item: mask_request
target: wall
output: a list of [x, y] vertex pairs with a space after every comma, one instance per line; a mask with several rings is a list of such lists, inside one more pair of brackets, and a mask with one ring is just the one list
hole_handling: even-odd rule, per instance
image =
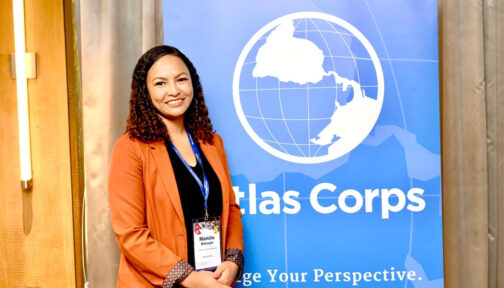
[[[37, 79], [29, 80], [28, 85], [33, 175], [33, 190], [29, 192], [22, 192], [19, 177], [19, 156], [17, 122], [16, 83], [10, 76], [10, 55], [14, 50], [12, 11], [12, 1], [0, 1], [0, 188], [0, 287], [76, 287], [76, 277], [74, 247], [74, 224], [73, 217], [69, 122], [63, 1], [40, 1], [30, 0], [25, 2], [26, 47], [28, 52], [37, 52]], [[22, 231], [31, 225], [31, 230], [26, 234]]]

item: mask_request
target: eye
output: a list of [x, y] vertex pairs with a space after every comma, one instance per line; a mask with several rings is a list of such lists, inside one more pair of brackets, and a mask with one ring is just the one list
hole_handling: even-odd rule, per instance
[[183, 82], [188, 80], [188, 78], [186, 77], [182, 77], [177, 80], [179, 82]]
[[165, 82], [163, 81], [158, 81], [154, 83], [154, 86], [161, 86], [165, 84]]

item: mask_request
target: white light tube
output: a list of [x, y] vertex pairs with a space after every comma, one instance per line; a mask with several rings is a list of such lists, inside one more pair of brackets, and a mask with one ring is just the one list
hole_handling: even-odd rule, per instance
[[18, 118], [20, 153], [21, 184], [23, 189], [30, 189], [32, 184], [31, 153], [30, 143], [29, 122], [28, 106], [27, 87], [25, 56], [26, 49], [25, 44], [24, 0], [13, 0], [14, 37], [15, 43], [16, 78], [17, 90]]

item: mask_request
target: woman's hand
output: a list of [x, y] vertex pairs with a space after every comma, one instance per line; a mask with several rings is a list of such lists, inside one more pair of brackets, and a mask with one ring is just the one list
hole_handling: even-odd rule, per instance
[[213, 273], [213, 277], [220, 283], [226, 285], [231, 285], [233, 281], [234, 281], [238, 271], [239, 267], [236, 263], [229, 261], [224, 261], [218, 266], [217, 270]]
[[182, 282], [178, 283], [184, 287], [193, 288], [232, 288], [228, 285], [223, 284], [213, 277], [215, 272], [205, 271], [192, 271]]

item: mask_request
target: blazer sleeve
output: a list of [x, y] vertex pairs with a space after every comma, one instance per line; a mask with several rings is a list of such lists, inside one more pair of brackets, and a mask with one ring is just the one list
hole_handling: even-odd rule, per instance
[[228, 226], [226, 238], [227, 238], [225, 250], [225, 260], [234, 262], [240, 267], [236, 278], [237, 280], [241, 278], [243, 272], [244, 260], [243, 251], [244, 247], [243, 238], [243, 227], [241, 219], [242, 215], [240, 210], [240, 206], [237, 204], [230, 176], [227, 158], [222, 139], [219, 135], [215, 134], [216, 138], [219, 155], [226, 171], [227, 181], [229, 188], [229, 213]]
[[112, 154], [108, 185], [110, 211], [112, 224], [120, 250], [128, 261], [150, 282], [155, 286], [170, 287], [182, 280], [193, 271], [193, 267], [161, 243], [152, 237], [146, 224], [144, 187], [143, 180], [143, 162], [138, 144], [124, 135], [116, 141]]

